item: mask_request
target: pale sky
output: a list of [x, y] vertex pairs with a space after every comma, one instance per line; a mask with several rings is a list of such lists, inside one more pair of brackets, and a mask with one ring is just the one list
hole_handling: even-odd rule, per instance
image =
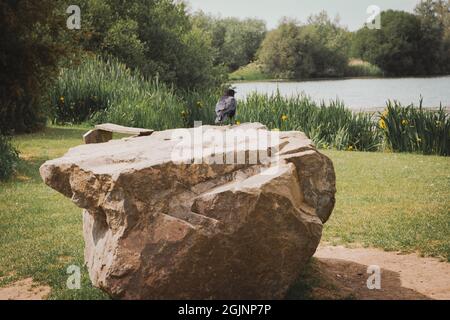
[[390, 9], [401, 10], [412, 12], [416, 5], [421, 0], [184, 0], [189, 4], [191, 11], [201, 10], [205, 12], [224, 17], [253, 18], [259, 18], [265, 20], [269, 29], [275, 28], [282, 17], [287, 16], [305, 22], [309, 15], [318, 13], [322, 10], [326, 10], [331, 17], [335, 17], [339, 13], [341, 24], [346, 26], [352, 31], [356, 30], [363, 26], [370, 14], [366, 13], [367, 9], [370, 5], [377, 5], [382, 11]]

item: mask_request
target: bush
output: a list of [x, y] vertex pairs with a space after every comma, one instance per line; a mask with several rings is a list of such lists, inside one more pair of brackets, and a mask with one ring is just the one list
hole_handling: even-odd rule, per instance
[[0, 181], [4, 181], [11, 177], [19, 160], [19, 155], [17, 150], [12, 146], [10, 138], [6, 136], [0, 135]]
[[342, 28], [335, 22], [331, 21], [325, 13], [310, 17], [307, 25], [299, 25], [294, 21], [283, 21], [276, 30], [270, 31], [262, 44], [259, 53], [259, 61], [263, 64], [265, 72], [273, 77], [285, 79], [296, 79], [316, 77], [339, 77], [343, 76], [347, 68], [348, 58], [349, 35], [348, 31]]
[[212, 41], [212, 45], [217, 52], [214, 61], [216, 65], [223, 65], [231, 72], [239, 68], [248, 64], [256, 58], [256, 54], [266, 34], [266, 23], [262, 20], [248, 18], [243, 20], [236, 18], [226, 18], [214, 17], [206, 14], [200, 11], [196, 13], [192, 16], [193, 23], [210, 35]]

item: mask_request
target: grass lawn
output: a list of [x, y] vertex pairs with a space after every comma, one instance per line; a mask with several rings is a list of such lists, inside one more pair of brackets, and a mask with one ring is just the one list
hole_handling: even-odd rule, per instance
[[[391, 250], [416, 251], [424, 255], [432, 255], [450, 261], [450, 158], [403, 154], [345, 152], [326, 150], [326, 154], [333, 160], [337, 175], [337, 204], [332, 217], [325, 227], [323, 240], [332, 243], [357, 243]], [[0, 183], [0, 287], [15, 280], [30, 277], [36, 281], [52, 286], [52, 299], [99, 299], [108, 298], [101, 291], [90, 286], [86, 268], [82, 268], [82, 290], [66, 290], [67, 268], [71, 264], [83, 266], [83, 248], [81, 212], [72, 202], [43, 184], [37, 169], [44, 161], [63, 155], [68, 148], [82, 143], [81, 136], [88, 129], [80, 127], [51, 127], [40, 133], [18, 136], [14, 140], [23, 160], [19, 168], [17, 177], [6, 183]]]
[[336, 207], [329, 222], [325, 225], [323, 239], [333, 244], [354, 243], [391, 250], [398, 250], [408, 252], [416, 251], [425, 256], [434, 256], [450, 262], [450, 157], [443, 157], [406, 154], [324, 151], [333, 161], [337, 176], [337, 198]]

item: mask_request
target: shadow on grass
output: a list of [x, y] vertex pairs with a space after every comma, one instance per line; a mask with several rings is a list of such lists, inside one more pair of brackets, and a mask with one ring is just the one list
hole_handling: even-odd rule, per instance
[[23, 182], [23, 180], [29, 179], [33, 182], [37, 182], [41, 183], [42, 181], [39, 173], [39, 169], [42, 164], [49, 159], [47, 158], [34, 158], [26, 160], [21, 159], [18, 165], [16, 175], [14, 178], [17, 182]]

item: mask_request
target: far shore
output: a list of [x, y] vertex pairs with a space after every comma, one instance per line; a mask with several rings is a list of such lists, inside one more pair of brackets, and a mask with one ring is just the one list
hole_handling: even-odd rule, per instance
[[397, 77], [393, 76], [372, 76], [336, 77], [314, 78], [287, 79], [281, 79], [273, 78], [269, 79], [265, 78], [253, 79], [248, 80], [244, 79], [236, 79], [230, 78], [228, 81], [231, 83], [242, 83], [265, 82], [289, 83], [304, 82], [327, 81], [349, 80], [358, 79], [387, 79], [385, 80], [394, 79], [421, 79], [432, 78], [449, 77], [450, 74], [444, 74], [442, 75], [431, 75], [409, 76], [401, 76]]

